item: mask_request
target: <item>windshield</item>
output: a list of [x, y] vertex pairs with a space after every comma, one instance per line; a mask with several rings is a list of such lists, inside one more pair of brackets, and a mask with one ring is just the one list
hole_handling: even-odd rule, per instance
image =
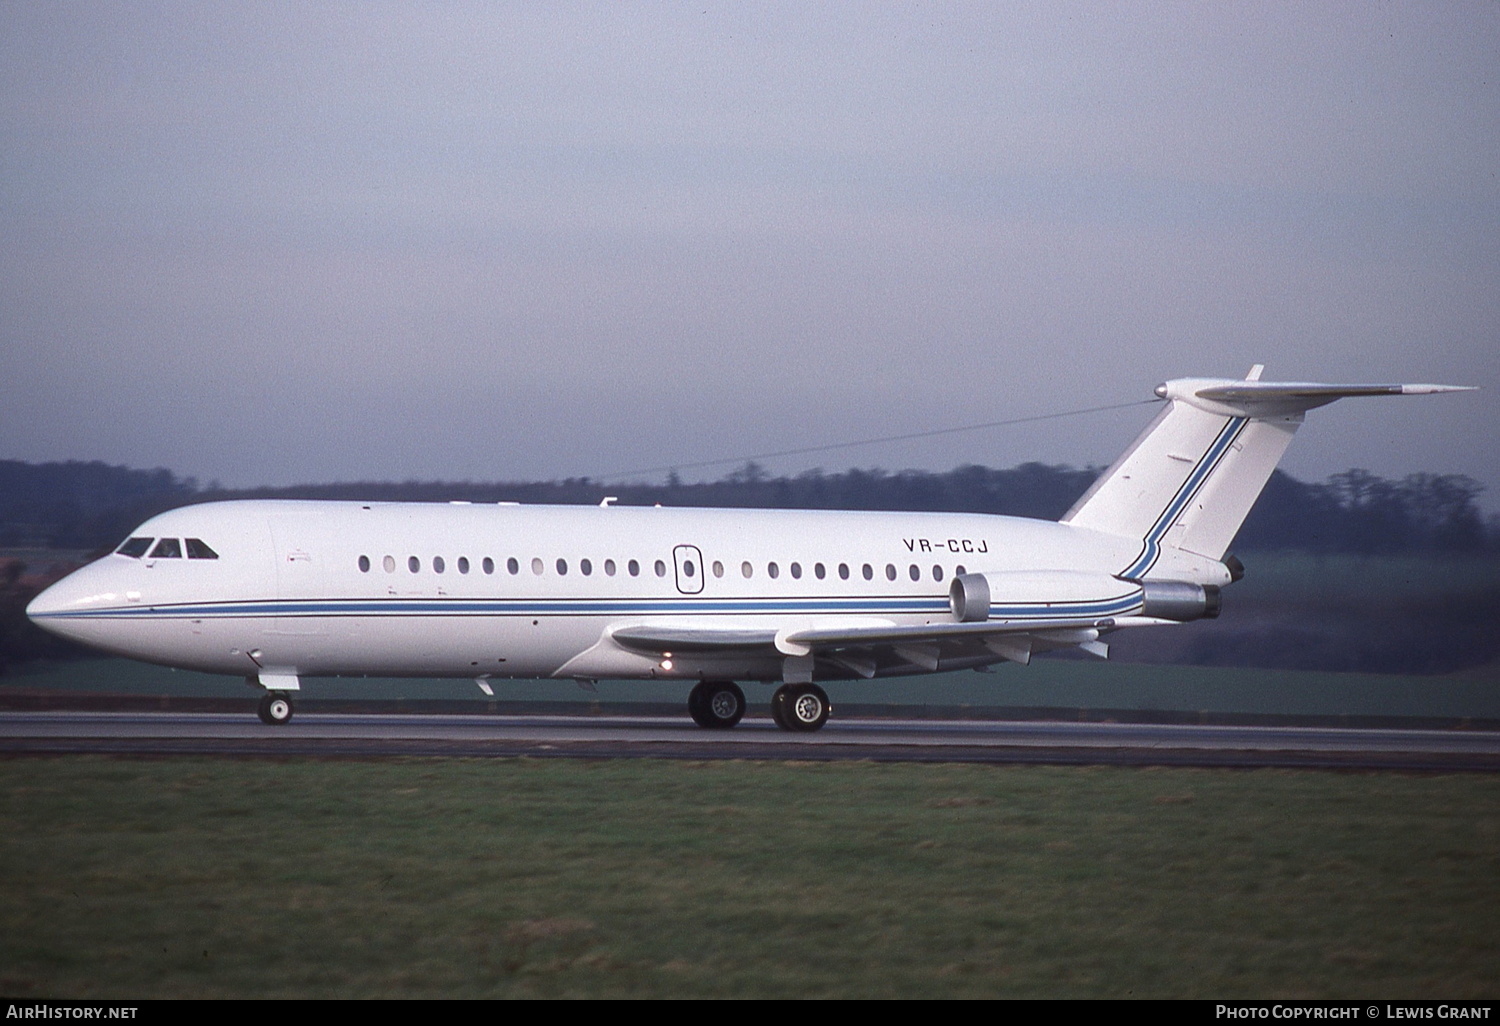
[[185, 545], [188, 558], [193, 559], [217, 559], [218, 555], [215, 551], [200, 539], [196, 538], [185, 538]]
[[162, 538], [151, 552], [151, 558], [181, 558], [182, 554], [180, 541], [175, 538]]

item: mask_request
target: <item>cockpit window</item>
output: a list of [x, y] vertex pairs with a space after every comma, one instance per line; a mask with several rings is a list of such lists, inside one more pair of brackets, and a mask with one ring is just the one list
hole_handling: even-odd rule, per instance
[[182, 554], [180, 541], [175, 538], [161, 538], [150, 553], [150, 558], [181, 558]]
[[131, 537], [117, 549], [117, 553], [134, 558], [140, 558], [146, 553], [154, 539], [149, 537]]
[[185, 541], [187, 555], [188, 559], [215, 559], [219, 558], [217, 553], [200, 539], [188, 537]]

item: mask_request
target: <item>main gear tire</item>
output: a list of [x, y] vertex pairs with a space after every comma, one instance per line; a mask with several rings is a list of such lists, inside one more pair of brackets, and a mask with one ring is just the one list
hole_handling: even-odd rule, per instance
[[743, 717], [746, 709], [746, 700], [743, 692], [733, 681], [704, 681], [695, 686], [689, 697], [688, 703], [689, 711], [695, 723], [706, 729], [729, 729], [738, 724]]
[[821, 729], [826, 723], [833, 709], [826, 693], [815, 684], [805, 683], [782, 686], [773, 697], [773, 710], [778, 697], [780, 701], [780, 721], [786, 729], [795, 732], [813, 732]]

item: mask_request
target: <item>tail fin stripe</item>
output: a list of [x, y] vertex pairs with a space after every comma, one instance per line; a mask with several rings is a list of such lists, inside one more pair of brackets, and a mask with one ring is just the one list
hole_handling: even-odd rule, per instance
[[1158, 517], [1144, 538], [1141, 553], [1134, 562], [1116, 576], [1134, 580], [1149, 571], [1160, 555], [1160, 541], [1221, 461], [1249, 422], [1249, 417], [1230, 417], [1213, 442]]

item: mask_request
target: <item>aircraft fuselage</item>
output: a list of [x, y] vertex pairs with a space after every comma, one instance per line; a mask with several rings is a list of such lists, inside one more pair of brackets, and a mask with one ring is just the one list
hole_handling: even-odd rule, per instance
[[[781, 679], [778, 655], [675, 653], [668, 660], [612, 646], [588, 658], [608, 627], [653, 623], [751, 628], [839, 623], [909, 625], [952, 622], [950, 583], [961, 573], [1052, 570], [1112, 573], [1129, 564], [1140, 546], [1133, 540], [1045, 521], [987, 515], [412, 503], [359, 503], [258, 500], [191, 505], [154, 517], [133, 534], [152, 541], [143, 556], [107, 555], [51, 589], [29, 612], [51, 629], [119, 655], [208, 672], [255, 675], [263, 670], [312, 675], [683, 678]], [[200, 540], [217, 558], [152, 557], [162, 538]]]

